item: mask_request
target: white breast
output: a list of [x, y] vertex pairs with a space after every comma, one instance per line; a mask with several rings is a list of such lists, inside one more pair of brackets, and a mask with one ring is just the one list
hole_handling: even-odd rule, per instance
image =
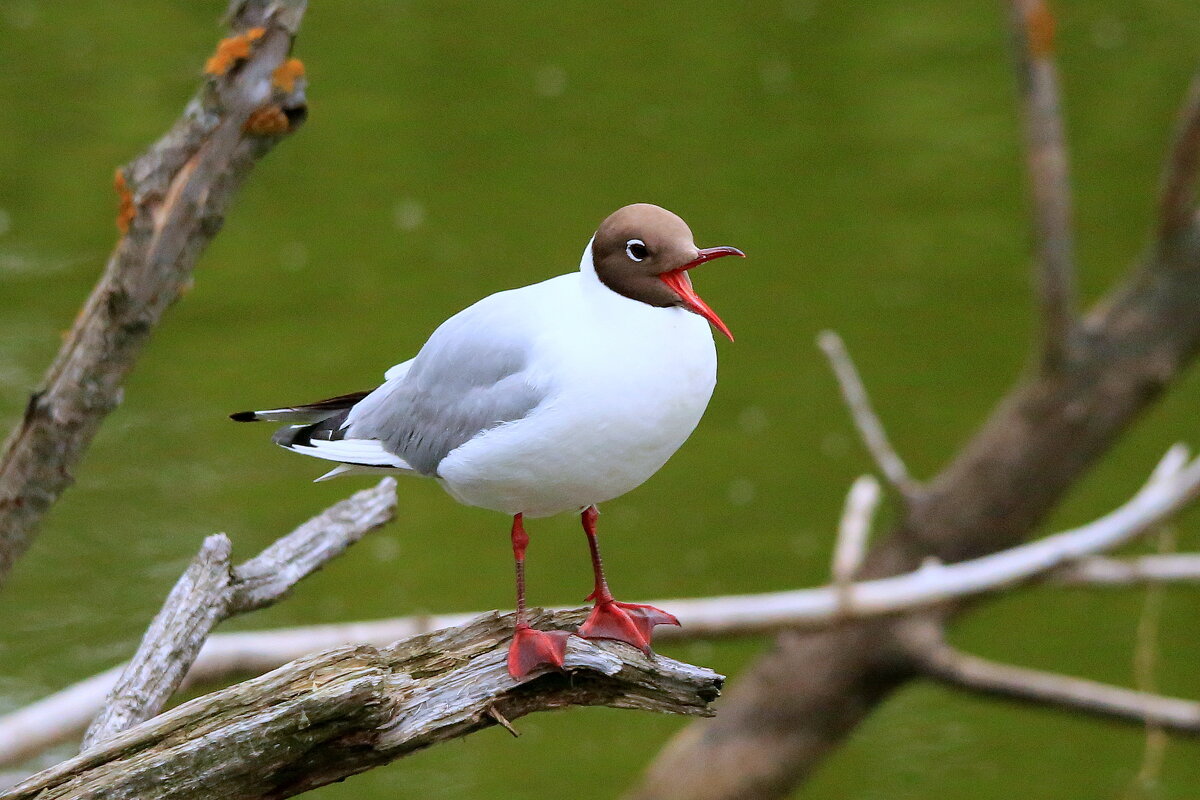
[[657, 471], [691, 434], [702, 416], [716, 383], [716, 355], [712, 334], [705, 319], [679, 308], [656, 308], [623, 297], [602, 286], [592, 273], [590, 247], [582, 270], [516, 292], [511, 302], [520, 303], [521, 326], [526, 328], [531, 342], [530, 381], [551, 391], [545, 402], [526, 418], [491, 429], [447, 454], [437, 472], [447, 491], [462, 502], [507, 513], [545, 516], [604, 502], [637, 487]]

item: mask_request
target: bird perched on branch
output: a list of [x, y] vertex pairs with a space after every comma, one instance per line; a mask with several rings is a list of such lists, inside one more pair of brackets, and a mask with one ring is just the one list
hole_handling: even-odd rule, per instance
[[578, 631], [580, 637], [624, 640], [648, 653], [654, 625], [679, 623], [671, 614], [650, 606], [616, 602], [606, 581], [596, 538], [597, 505], [634, 489], [656, 472], [692, 433], [708, 404], [716, 379], [716, 354], [710, 323], [732, 340], [729, 329], [694, 290], [688, 272], [706, 261], [745, 254], [732, 247], [697, 248], [684, 220], [657, 205], [637, 204], [623, 207], [604, 220], [583, 253], [579, 271], [487, 297], [442, 323], [414, 358], [391, 368], [379, 388], [309, 404], [231, 414], [233, 420], [283, 422], [273, 441], [288, 450], [340, 463], [318, 481], [350, 473], [389, 471], [434, 478], [459, 502], [509, 514], [516, 571], [517, 623], [507, 662], [510, 673], [519, 679], [542, 667], [561, 667], [568, 632], [534, 630], [528, 625], [525, 607], [524, 561], [528, 538], [522, 520], [570, 511], [580, 513], [590, 550], [595, 579], [592, 613]]

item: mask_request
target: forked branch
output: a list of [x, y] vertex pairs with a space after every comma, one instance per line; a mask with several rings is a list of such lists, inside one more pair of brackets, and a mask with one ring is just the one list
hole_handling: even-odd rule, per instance
[[[418, 636], [378, 650], [364, 646], [335, 649], [300, 660], [254, 680], [193, 700], [112, 738], [70, 760], [35, 775], [2, 796], [4, 800], [61, 800], [102, 797], [108, 800], [153, 800], [186, 796], [191, 800], [227, 800], [290, 797], [402, 757], [419, 749], [535, 712], [577, 705], [594, 705], [706, 716], [724, 681], [717, 673], [662, 657], [649, 658], [621, 642], [592, 643], [572, 636], [566, 654], [567, 673], [553, 672], [517, 682], [506, 670], [506, 651], [513, 624], [512, 615], [488, 614], [463, 627]], [[583, 621], [583, 613], [538, 613], [534, 621], [541, 628], [571, 628]]]
[[376, 487], [362, 491], [333, 506], [274, 543], [255, 558], [234, 568], [230, 563], [231, 542], [223, 533], [208, 537], [194, 561], [176, 585], [146, 632], [134, 657], [128, 662], [81, 743], [84, 750], [159, 713], [182, 683], [213, 627], [231, 616], [264, 607], [284, 597], [298, 581], [316, 571], [366, 535], [392, 519], [395, 508], [395, 478], [384, 478]]

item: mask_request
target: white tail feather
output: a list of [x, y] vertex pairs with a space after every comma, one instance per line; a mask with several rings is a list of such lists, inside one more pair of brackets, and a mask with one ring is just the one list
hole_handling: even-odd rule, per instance
[[285, 447], [296, 452], [318, 458], [358, 465], [412, 471], [412, 467], [400, 457], [385, 450], [381, 442], [376, 440], [355, 439], [327, 440], [313, 439], [310, 445], [293, 444]]

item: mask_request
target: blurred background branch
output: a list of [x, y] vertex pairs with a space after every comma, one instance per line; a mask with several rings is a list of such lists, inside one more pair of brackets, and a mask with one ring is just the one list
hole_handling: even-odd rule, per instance
[[871, 405], [868, 393], [840, 336], [835, 331], [822, 331], [817, 338], [818, 345], [829, 360], [854, 423], [863, 442], [881, 474], [902, 500], [911, 501], [921, 488], [910, 476], [906, 466], [888, 439], [885, 428]]
[[961, 652], [941, 640], [937, 626], [925, 626], [924, 635], [909, 635], [911, 652], [923, 675], [967, 691], [1088, 714], [1192, 736], [1200, 735], [1200, 702], [1184, 700], [1100, 683], [1094, 681], [999, 663]]
[[[1115, 287], [1083, 321], [1084, 336], [1064, 359], [1072, 328], [1073, 275], [1062, 126], [1052, 61], [1054, 20], [1043, 1], [1014, 0], [1012, 11], [1018, 27], [1018, 79], [1027, 102], [1027, 152], [1035, 194], [1034, 213], [1040, 259], [1039, 297], [1046, 314], [1046, 354], [1039, 372], [1021, 378], [983, 425], [867, 557], [862, 576], [879, 577], [911, 571], [927, 558], [955, 562], [1005, 550], [1034, 531], [1070, 489], [1192, 361], [1200, 344], [1200, 235], [1193, 212], [1183, 229], [1153, 243], [1126, 281]], [[640, 800], [736, 800], [785, 797], [834, 751], [880, 702], [920, 673], [896, 636], [901, 619], [852, 622], [831, 631], [786, 633], [733, 684], [715, 720], [691, 726], [667, 745], [630, 797]], [[1190, 180], [1200, 140], [1185, 121], [1170, 150], [1169, 165], [1185, 165], [1182, 179]], [[939, 625], [948, 622], [963, 608], [960, 603], [939, 616]]]
[[[203, 85], [170, 131], [145, 153], [116, 172], [116, 187], [121, 205], [117, 222], [120, 236], [105, 271], [85, 303], [38, 390], [31, 395], [23, 417], [0, 451], [0, 588], [17, 559], [28, 549], [44, 514], [71, 483], [73, 472], [105, 418], [121, 401], [122, 385], [163, 313], [185, 291], [197, 259], [221, 227], [227, 207], [256, 162], [305, 118], [304, 80], [281, 82], [276, 74], [289, 55], [305, 6], [304, 0], [234, 0], [228, 14], [235, 30], [207, 65]], [[275, 126], [255, 124], [275, 113]]]
[[1057, 23], [1045, 0], [1012, 0], [1010, 24], [1016, 62], [1016, 73], [1024, 124], [1026, 165], [1032, 200], [1032, 215], [1037, 254], [1035, 278], [1043, 325], [1041, 360], [1050, 368], [1061, 368], [1067, 359], [1078, 322], [1069, 169], [1057, 69], [1054, 59]]

